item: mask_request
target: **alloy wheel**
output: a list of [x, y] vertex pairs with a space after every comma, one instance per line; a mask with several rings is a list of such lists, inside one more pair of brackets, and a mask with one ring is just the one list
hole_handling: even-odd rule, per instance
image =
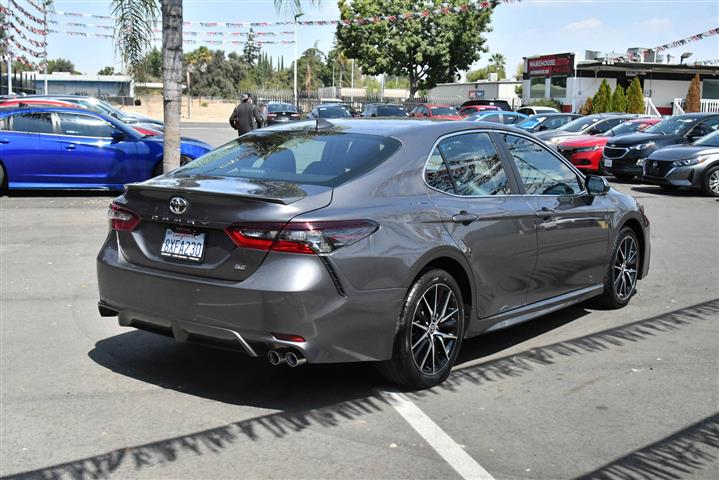
[[457, 344], [460, 312], [456, 296], [450, 287], [442, 283], [438, 283], [431, 286], [424, 292], [417, 305], [412, 321], [410, 335], [412, 355], [416, 366], [422, 374], [433, 375], [445, 368], [452, 357], [453, 350]]
[[710, 175], [708, 180], [708, 184], [709, 188], [715, 195], [719, 195], [719, 169], [715, 169]]
[[632, 236], [628, 235], [622, 239], [618, 249], [613, 267], [613, 287], [617, 298], [623, 301], [629, 298], [633, 293], [635, 289], [638, 276], [638, 263], [639, 257], [637, 244], [635, 240]]

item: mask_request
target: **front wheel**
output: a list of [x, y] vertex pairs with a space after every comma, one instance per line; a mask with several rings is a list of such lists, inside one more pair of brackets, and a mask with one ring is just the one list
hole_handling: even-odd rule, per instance
[[631, 298], [636, 292], [636, 287], [639, 273], [641, 253], [639, 243], [636, 235], [630, 227], [624, 227], [620, 232], [615, 242], [607, 271], [605, 275], [604, 290], [602, 294], [598, 299], [602, 306], [613, 309], [620, 308], [628, 304]]
[[706, 195], [715, 197], [719, 197], [719, 166], [715, 166], [707, 170], [704, 175], [704, 181], [703, 189]]
[[442, 382], [447, 378], [456, 360], [465, 330], [465, 310], [461, 290], [452, 276], [444, 270], [434, 269], [425, 273], [415, 281], [408, 293], [398, 321], [398, 330], [395, 339], [392, 359], [381, 365], [382, 372], [390, 381], [404, 387], [415, 389], [429, 388]]

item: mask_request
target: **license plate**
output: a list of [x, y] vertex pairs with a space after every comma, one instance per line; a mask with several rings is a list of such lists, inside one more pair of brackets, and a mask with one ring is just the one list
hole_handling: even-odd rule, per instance
[[611, 159], [604, 159], [604, 166], [607, 167], [612, 167], [613, 165], [613, 160]]
[[203, 257], [205, 244], [205, 233], [192, 233], [180, 232], [170, 229], [166, 229], [165, 237], [161, 247], [160, 255], [162, 256], [195, 262], [201, 262]]

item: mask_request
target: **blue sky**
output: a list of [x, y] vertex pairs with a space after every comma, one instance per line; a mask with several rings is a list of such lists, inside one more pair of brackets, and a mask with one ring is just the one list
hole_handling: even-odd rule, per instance
[[[502, 53], [507, 57], [508, 73], [513, 73], [523, 56], [571, 51], [582, 53], [586, 49], [623, 52], [630, 47], [651, 47], [670, 42], [719, 26], [719, 2], [712, 0], [524, 0], [518, 3], [499, 5], [492, 18], [493, 31], [487, 34], [489, 51], [475, 66], [485, 65], [490, 53]], [[237, 22], [287, 20], [290, 14], [277, 14], [272, 0], [184, 0], [184, 20], [211, 22], [216, 21]], [[120, 65], [111, 40], [67, 36], [54, 34], [49, 37], [49, 58], [65, 57], [71, 59], [82, 73], [95, 73], [105, 65]], [[307, 26], [298, 28], [299, 52], [316, 45], [325, 52], [332, 47], [335, 26]], [[108, 14], [110, 2], [106, 0], [55, 0], [55, 9], [60, 11]], [[692, 60], [719, 59], [719, 35], [668, 52], [677, 56], [686, 51], [693, 52]], [[337, 19], [339, 15], [335, 0], [321, 2], [319, 6], [306, 5], [304, 19], [311, 20]], [[264, 50], [274, 57], [285, 55], [285, 65], [289, 65], [293, 57], [293, 45], [265, 45]], [[110, 24], [109, 20], [81, 19], [57, 16], [59, 21]], [[100, 30], [55, 25], [51, 28], [91, 32], [104, 32]], [[216, 30], [237, 31], [242, 29], [203, 28], [194, 26], [187, 29], [199, 31]], [[223, 47], [209, 46], [230, 51], [242, 47], [227, 45]], [[267, 31], [290, 30], [286, 26], [267, 29]], [[18, 1], [32, 11], [26, 1]], [[289, 40], [293, 37], [280, 37]], [[186, 46], [188, 50], [196, 47]]]

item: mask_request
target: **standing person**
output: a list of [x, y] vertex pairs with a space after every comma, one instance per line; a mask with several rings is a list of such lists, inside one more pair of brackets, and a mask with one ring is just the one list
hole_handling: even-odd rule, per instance
[[262, 117], [258, 109], [253, 103], [251, 95], [248, 93], [243, 93], [241, 97], [241, 103], [235, 107], [229, 119], [230, 125], [238, 131], [238, 135], [242, 135], [262, 126]]

